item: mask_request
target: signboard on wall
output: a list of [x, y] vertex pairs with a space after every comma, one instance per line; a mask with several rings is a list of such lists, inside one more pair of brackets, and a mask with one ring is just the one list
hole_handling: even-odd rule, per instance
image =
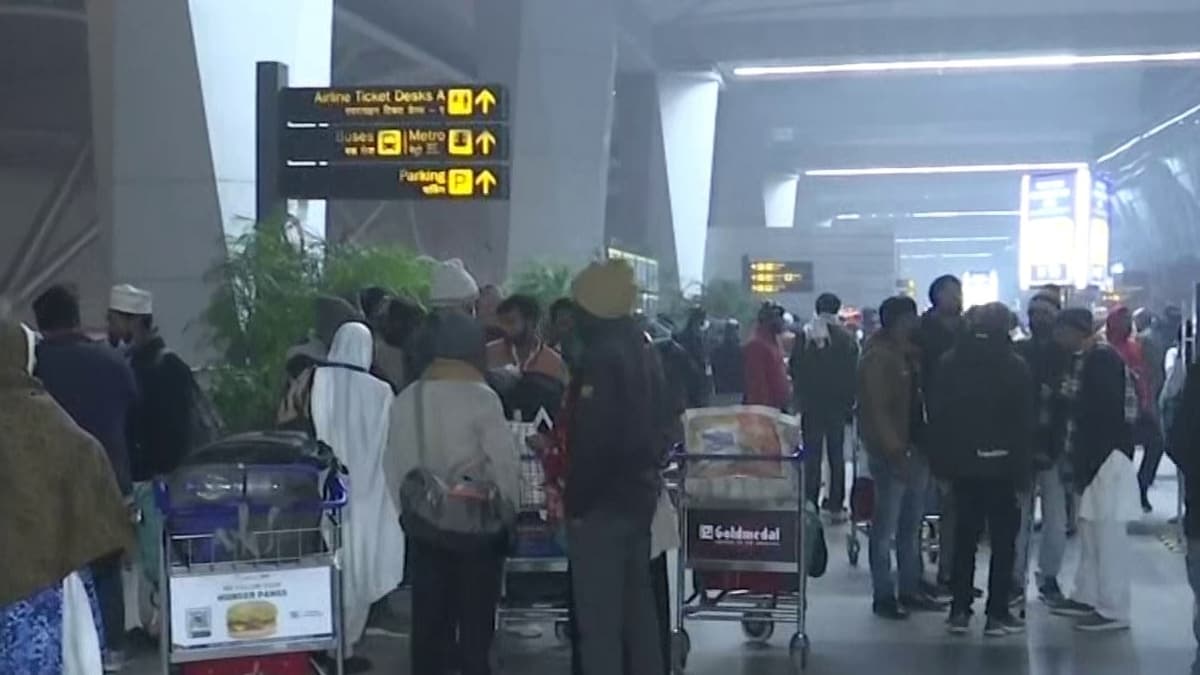
[[389, 200], [418, 199], [452, 200], [508, 198], [509, 189], [508, 93], [500, 86], [445, 85], [424, 87], [388, 86], [289, 88], [280, 91], [280, 187], [283, 195], [290, 198], [384, 199]]
[[751, 259], [747, 258], [745, 262], [744, 278], [750, 291], [755, 294], [766, 295], [790, 293], [810, 293], [814, 291], [813, 266], [812, 261], [784, 261]]

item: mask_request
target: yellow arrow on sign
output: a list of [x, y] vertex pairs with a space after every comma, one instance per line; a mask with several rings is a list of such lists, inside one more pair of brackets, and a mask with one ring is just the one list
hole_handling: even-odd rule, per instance
[[480, 90], [474, 98], [474, 102], [484, 114], [490, 113], [492, 108], [497, 104], [497, 100], [495, 96], [490, 90], [485, 88]]
[[489, 195], [496, 186], [498, 182], [495, 176], [490, 170], [484, 169], [479, 172], [475, 179], [475, 185], [480, 188], [481, 192], [485, 195]]
[[487, 129], [478, 134], [475, 139], [475, 143], [479, 147], [481, 155], [490, 155], [497, 141], [495, 136]]

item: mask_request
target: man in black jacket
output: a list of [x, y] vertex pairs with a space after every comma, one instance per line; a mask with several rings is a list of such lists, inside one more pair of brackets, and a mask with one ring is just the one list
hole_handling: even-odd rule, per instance
[[[966, 324], [963, 314], [964, 306], [962, 282], [954, 275], [943, 275], [934, 280], [927, 293], [932, 308], [922, 316], [920, 327], [916, 337], [917, 344], [920, 349], [921, 367], [920, 382], [926, 400], [935, 395], [942, 357], [952, 349], [964, 335]], [[956, 527], [954, 520], [956, 509], [954, 503], [954, 492], [948, 482], [937, 476], [935, 471], [935, 478], [931, 483], [941, 518], [938, 533], [940, 551], [937, 574], [937, 586], [931, 591], [935, 597], [944, 598], [948, 589], [954, 552]]]
[[1052, 609], [1055, 614], [1077, 618], [1079, 630], [1093, 632], [1120, 630], [1129, 628], [1131, 596], [1126, 523], [1141, 515], [1135, 497], [1136, 473], [1133, 464], [1133, 422], [1141, 412], [1134, 384], [1120, 355], [1113, 348], [1095, 339], [1092, 313], [1084, 308], [1065, 309], [1057, 318], [1055, 338], [1074, 357], [1062, 384], [1068, 413], [1066, 440], [1067, 455], [1072, 465], [1074, 489], [1080, 495], [1079, 522], [1081, 554], [1073, 598]]
[[624, 671], [632, 675], [661, 675], [664, 671], [650, 575], [650, 526], [661, 488], [659, 467], [666, 449], [664, 430], [667, 407], [663, 397], [663, 383], [650, 347], [632, 315], [637, 292], [632, 269], [621, 260], [589, 265], [574, 281], [572, 291], [578, 310], [578, 327], [583, 349], [578, 371], [573, 374], [567, 400], [567, 451], [569, 455], [565, 494], [568, 545], [583, 675], [610, 675]]
[[837, 314], [841, 307], [841, 300], [833, 293], [823, 293], [816, 300], [816, 316], [803, 327], [802, 334], [797, 337], [789, 363], [796, 401], [801, 414], [803, 441], [808, 455], [806, 471], [806, 494], [814, 504], [818, 503], [822, 473], [822, 458], [828, 455], [830, 482], [823, 507], [837, 523], [845, 518], [845, 464], [844, 451], [845, 427], [854, 406], [858, 360], [858, 349], [855, 339], [838, 321]]
[[131, 419], [129, 435], [131, 472], [134, 482], [149, 481], [176, 468], [191, 448], [196, 387], [190, 368], [177, 354], [168, 350], [153, 321], [153, 296], [147, 291], [126, 285], [112, 288], [108, 318], [110, 335], [127, 345], [127, 354], [142, 398]]
[[1002, 636], [1024, 631], [1024, 623], [1009, 612], [1015, 544], [1020, 517], [1016, 496], [1018, 488], [1028, 480], [1033, 429], [1033, 407], [1031, 377], [1027, 366], [1016, 354], [1009, 340], [1010, 312], [1005, 306], [996, 302], [977, 311], [969, 334], [940, 361], [939, 383], [929, 401], [931, 457], [937, 472], [950, 480], [954, 492], [956, 548], [953, 553], [951, 582], [953, 601], [948, 627], [953, 634], [968, 632], [973, 595], [976, 548], [985, 524], [990, 534], [992, 557], [989, 573], [986, 636]]
[[1055, 320], [1061, 309], [1059, 296], [1052, 292], [1039, 292], [1028, 303], [1028, 315], [1031, 338], [1016, 344], [1017, 351], [1029, 367], [1032, 375], [1032, 392], [1036, 405], [1035, 431], [1032, 450], [1034, 474], [1031, 491], [1021, 495], [1022, 522], [1017, 544], [1017, 560], [1014, 572], [1014, 599], [1018, 604], [1023, 600], [1028, 568], [1029, 538], [1031, 534], [1035, 499], [1041, 497], [1042, 526], [1036, 579], [1040, 597], [1052, 608], [1065, 600], [1058, 582], [1067, 540], [1067, 493], [1064, 478], [1066, 461], [1064, 455], [1066, 420], [1060, 393], [1069, 355], [1054, 341]]

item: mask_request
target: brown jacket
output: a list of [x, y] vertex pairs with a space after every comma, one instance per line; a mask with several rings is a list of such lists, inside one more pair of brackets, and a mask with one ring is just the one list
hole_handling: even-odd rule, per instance
[[132, 541], [132, 525], [112, 468], [99, 442], [80, 429], [28, 372], [29, 338], [20, 325], [0, 318], [0, 458], [0, 583], [0, 607], [28, 598], [100, 558], [128, 547]]
[[877, 333], [867, 341], [858, 371], [858, 392], [860, 429], [868, 452], [894, 458], [903, 455], [911, 445], [910, 433], [913, 380], [916, 375], [916, 361], [909, 356], [904, 347], [883, 333]]

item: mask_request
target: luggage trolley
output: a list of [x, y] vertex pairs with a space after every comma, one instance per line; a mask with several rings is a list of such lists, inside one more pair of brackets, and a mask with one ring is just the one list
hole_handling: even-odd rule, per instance
[[[516, 527], [515, 553], [505, 561], [501, 598], [497, 611], [497, 626], [502, 627], [524, 624], [553, 623], [556, 637], [562, 642], [569, 641], [568, 562], [559, 527], [548, 518], [545, 476], [541, 461], [536, 455], [526, 453], [521, 456], [520, 497]], [[523, 447], [525, 431], [514, 429]]]
[[[748, 638], [765, 643], [777, 623], [793, 623], [796, 629], [789, 643], [789, 655], [796, 671], [806, 669], [810, 643], [806, 630], [808, 556], [806, 505], [798, 488], [804, 485], [804, 455], [800, 449], [789, 455], [745, 455], [699, 454], [677, 451], [674, 458], [678, 465], [681, 546], [676, 566], [676, 627], [673, 636], [671, 672], [681, 673], [685, 671], [692, 643], [686, 629], [686, 620], [740, 622]], [[791, 500], [771, 500], [768, 504], [751, 496], [736, 500], [709, 500], [691, 495], [688, 488], [688, 475], [698, 462], [761, 462], [778, 464], [797, 478]], [[753, 588], [746, 592], [722, 589], [713, 601], [701, 590], [699, 604], [690, 604], [685, 595], [683, 580], [689, 568], [696, 574], [707, 573], [745, 575]], [[782, 583], [795, 574], [796, 584]]]
[[[162, 673], [188, 672], [188, 665], [213, 660], [232, 660], [230, 664], [259, 672], [255, 659], [271, 659], [280, 671], [309, 673], [309, 652], [329, 652], [335, 656], [336, 675], [342, 675], [344, 666], [342, 581], [339, 558], [342, 545], [342, 512], [348, 497], [344, 482], [334, 470], [324, 478], [321, 499], [269, 506], [249, 501], [243, 493], [198, 504], [185, 495], [173, 494], [167, 481], [155, 482], [155, 501], [164, 518], [159, 575], [162, 592], [162, 636], [160, 650]], [[276, 474], [292, 472], [299, 481], [312, 478], [312, 467], [270, 466]], [[256, 478], [248, 470], [241, 488]], [[280, 528], [280, 523], [303, 526]]]

